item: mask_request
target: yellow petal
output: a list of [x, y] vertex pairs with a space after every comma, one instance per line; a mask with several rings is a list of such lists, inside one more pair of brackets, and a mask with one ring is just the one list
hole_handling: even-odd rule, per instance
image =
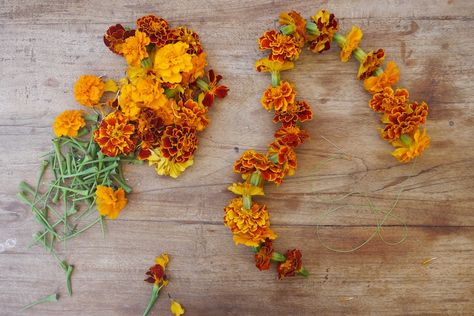
[[178, 316], [183, 315], [185, 311], [184, 310], [182, 306], [177, 301], [173, 300], [172, 299], [170, 309], [174, 316]]
[[167, 254], [163, 253], [165, 254], [163, 254], [155, 259], [155, 263], [162, 266], [162, 267], [166, 267], [167, 263], [169, 262], [169, 258]]
[[110, 79], [105, 82], [104, 91], [111, 92], [117, 92], [118, 88], [116, 83], [112, 80]]

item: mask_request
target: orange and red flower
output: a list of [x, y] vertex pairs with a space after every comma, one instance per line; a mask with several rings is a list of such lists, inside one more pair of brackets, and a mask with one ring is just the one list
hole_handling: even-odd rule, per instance
[[303, 268], [302, 263], [302, 255], [300, 250], [294, 249], [292, 250], [288, 250], [286, 254], [286, 261], [282, 262], [278, 264], [277, 269], [279, 277], [279, 279], [283, 279], [285, 277], [295, 276], [298, 272], [301, 272]]
[[274, 30], [266, 31], [258, 40], [260, 46], [260, 50], [271, 50], [269, 57], [270, 60], [278, 61], [282, 63], [286, 61], [292, 61], [298, 59], [301, 49], [296, 40], [294, 36], [288, 35], [284, 35]]
[[400, 76], [400, 71], [395, 62], [389, 61], [386, 68], [382, 74], [378, 76], [372, 76], [364, 80], [364, 86], [367, 91], [373, 94], [381, 91], [388, 87], [390, 87], [398, 81]]
[[370, 77], [377, 68], [383, 63], [385, 56], [384, 50], [381, 48], [376, 51], [373, 51], [369, 52], [361, 62], [359, 68], [357, 76], [357, 79], [362, 80], [364, 80]]
[[410, 134], [416, 130], [420, 125], [425, 123], [428, 113], [428, 106], [424, 101], [420, 104], [415, 102], [404, 106], [397, 106], [391, 109], [391, 111], [385, 113], [382, 119], [383, 123], [387, 124], [381, 133], [384, 139], [392, 141], [400, 138], [401, 134]]
[[172, 43], [183, 42], [189, 44], [187, 51], [188, 54], [194, 54], [198, 55], [203, 51], [201, 43], [198, 34], [192, 30], [185, 27], [177, 27], [179, 28], [172, 29], [169, 34], [169, 38], [167, 43]]
[[170, 28], [167, 21], [161, 18], [154, 15], [148, 15], [142, 17], [138, 19], [136, 23], [137, 25], [137, 29], [141, 32], [145, 33], [150, 38], [150, 42], [160, 47], [166, 44], [168, 37], [168, 33], [170, 32]]
[[241, 174], [245, 179], [254, 172], [260, 172], [262, 176], [266, 181], [273, 182], [279, 184], [282, 182], [284, 174], [280, 167], [271, 161], [264, 155], [257, 152], [253, 150], [246, 150], [243, 154], [234, 164], [234, 172]]
[[[286, 29], [290, 31], [290, 34], [293, 34], [297, 43], [300, 47], [304, 46], [306, 39], [306, 19], [302, 17], [299, 13], [293, 10], [289, 12], [281, 12], [279, 19], [279, 23], [284, 26], [281, 30]], [[288, 33], [283, 32], [286, 34]]]
[[269, 145], [269, 154], [276, 162], [280, 167], [284, 175], [292, 175], [295, 173], [297, 166], [297, 160], [295, 151], [292, 147], [280, 144], [278, 140], [276, 140]]
[[187, 99], [184, 105], [181, 99], [178, 104], [179, 110], [178, 116], [180, 117], [176, 119], [176, 124], [184, 126], [188, 126], [196, 129], [198, 132], [203, 130], [209, 125], [209, 120], [206, 115], [208, 111], [207, 107], [203, 106], [191, 99]]
[[198, 142], [195, 128], [184, 126], [176, 125], [174, 126], [167, 126], [163, 133], [161, 140], [161, 144], [160, 148], [161, 152], [165, 158], [174, 162], [181, 163], [185, 162], [192, 158], [193, 155], [197, 148]]
[[274, 123], [281, 122], [283, 127], [287, 127], [294, 126], [299, 122], [303, 122], [308, 121], [313, 119], [313, 113], [310, 106], [307, 102], [303, 101], [297, 101], [292, 103], [289, 103], [285, 111], [275, 111], [275, 115], [273, 119]]
[[265, 91], [261, 99], [261, 103], [264, 108], [268, 110], [274, 109], [279, 112], [286, 112], [291, 105], [295, 102], [296, 91], [294, 87], [290, 83], [286, 81], [281, 81], [280, 85], [275, 87], [269, 86]]
[[282, 145], [288, 146], [294, 148], [303, 143], [309, 136], [308, 132], [299, 128], [298, 126], [289, 126], [287, 127], [283, 127], [277, 130], [274, 135], [276, 139], [275, 141]]
[[124, 28], [121, 24], [115, 24], [117, 25], [110, 26], [106, 32], [103, 37], [104, 44], [114, 53], [119, 55], [123, 55], [121, 51], [121, 46], [125, 41], [129, 37], [135, 35], [135, 30], [128, 30]]
[[156, 112], [149, 108], [143, 108], [140, 112], [139, 116], [137, 120], [137, 129], [138, 137], [141, 139], [140, 150], [137, 155], [138, 160], [142, 160], [147, 159], [151, 154], [151, 149], [158, 147], [163, 133], [164, 127], [163, 120], [158, 116], [157, 116]]
[[137, 141], [135, 133], [136, 127], [119, 111], [115, 111], [105, 117], [100, 124], [98, 129], [94, 133], [94, 140], [99, 146], [104, 154], [112, 157], [123, 154], [124, 155], [128, 155], [134, 151]]
[[311, 20], [315, 23], [318, 29], [319, 33], [310, 43], [310, 49], [314, 52], [322, 53], [323, 52], [330, 49], [330, 45], [334, 35], [338, 30], [338, 22], [334, 15], [325, 10], [320, 10], [313, 16], [311, 16]]
[[207, 107], [211, 107], [214, 102], [215, 96], [219, 97], [217, 98], [222, 98], [226, 97], [229, 90], [226, 86], [222, 85], [218, 85], [220, 80], [222, 79], [222, 75], [216, 75], [214, 71], [211, 68], [208, 72], [208, 79], [209, 81], [208, 86], [205, 92], [204, 97], [202, 100], [202, 104], [206, 106]]
[[386, 87], [381, 91], [374, 94], [369, 102], [369, 106], [373, 111], [378, 112], [390, 112], [394, 107], [401, 106], [405, 106], [409, 98], [409, 94], [408, 90], [404, 89], [396, 89], [395, 91], [390, 87]]
[[255, 263], [257, 268], [262, 271], [263, 270], [267, 270], [271, 267], [270, 266], [272, 255], [274, 251], [272, 244], [272, 242], [270, 239], [266, 239], [264, 243], [260, 245], [259, 249], [258, 250], [256, 254], [255, 252]]

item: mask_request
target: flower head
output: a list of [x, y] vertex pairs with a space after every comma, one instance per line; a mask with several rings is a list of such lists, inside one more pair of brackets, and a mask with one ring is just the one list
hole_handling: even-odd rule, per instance
[[390, 112], [384, 114], [382, 121], [383, 123], [387, 124], [382, 133], [383, 138], [387, 140], [395, 140], [404, 134], [411, 134], [420, 125], [425, 123], [428, 113], [428, 106], [424, 101], [420, 104], [416, 102], [402, 106], [393, 107]]
[[267, 239], [273, 240], [277, 237], [270, 228], [269, 214], [265, 205], [260, 205], [255, 202], [253, 202], [249, 210], [244, 209], [243, 205], [242, 198], [235, 198], [230, 201], [229, 205], [224, 208], [225, 215], [224, 218], [224, 223], [234, 234], [233, 239], [236, 244], [243, 244], [247, 246], [251, 246], [256, 247]]
[[268, 58], [264, 58], [256, 61], [255, 66], [257, 71], [260, 72], [282, 72], [280, 71], [290, 70], [294, 68], [294, 63], [289, 61], [284, 61], [283, 63], [278, 61], [271, 60]]
[[265, 91], [261, 99], [261, 103], [264, 108], [268, 110], [276, 109], [274, 111], [285, 112], [295, 101], [296, 91], [294, 87], [290, 83], [286, 81], [281, 81], [280, 85], [275, 87], [269, 86]]
[[271, 161], [265, 155], [258, 153], [253, 150], [246, 150], [243, 154], [234, 164], [233, 168], [235, 173], [243, 174], [241, 176], [245, 179], [251, 174], [255, 172], [260, 172], [262, 176], [265, 180], [279, 184], [282, 182], [284, 174], [283, 173], [279, 166], [275, 164]]
[[289, 35], [284, 35], [274, 30], [272, 30], [264, 33], [258, 40], [260, 49], [263, 50], [272, 50], [269, 56], [269, 60], [278, 61], [282, 63], [286, 61], [292, 61], [298, 59], [301, 49], [294, 37]]
[[209, 107], [213, 105], [215, 97], [222, 98], [226, 97], [229, 90], [225, 85], [219, 85], [219, 81], [222, 79], [222, 75], [216, 75], [214, 70], [210, 69], [208, 73], [208, 80], [209, 82], [201, 101], [204, 106]]
[[203, 49], [198, 34], [192, 30], [185, 27], [177, 27], [179, 28], [172, 29], [169, 35], [168, 43], [173, 43], [182, 42], [188, 44], [186, 52], [189, 54], [195, 54], [197, 55], [202, 53]]
[[140, 147], [140, 151], [138, 153], [137, 158], [141, 160], [146, 159], [151, 155], [151, 149], [159, 146], [163, 132], [164, 128], [163, 120], [156, 114], [156, 112], [149, 108], [143, 108], [140, 112], [138, 119], [137, 130], [138, 135], [141, 141]]
[[367, 91], [373, 94], [377, 93], [383, 90], [388, 87], [390, 87], [398, 81], [400, 76], [400, 71], [396, 64], [392, 61], [389, 61], [386, 68], [382, 74], [378, 76], [372, 76], [364, 80], [364, 86]]
[[193, 164], [193, 157], [184, 162], [177, 162], [169, 159], [165, 157], [159, 149], [153, 149], [147, 159], [150, 166], [154, 166], [155, 169], [158, 175], [162, 175], [169, 176], [173, 178], [176, 178], [184, 172], [184, 170]]
[[124, 44], [120, 46], [120, 53], [123, 54], [128, 64], [135, 67], [139, 66], [142, 60], [148, 57], [148, 53], [145, 47], [150, 43], [150, 39], [146, 33], [136, 30], [135, 35], [130, 37], [126, 38]]
[[259, 186], [255, 186], [247, 182], [243, 182], [245, 183], [234, 183], [227, 189], [237, 195], [253, 196], [260, 195], [264, 195], [264, 193], [263, 188]]
[[340, 58], [342, 62], [347, 62], [349, 59], [353, 51], [358, 47], [363, 35], [361, 29], [356, 26], [352, 26], [352, 28], [350, 32], [346, 35], [346, 39], [342, 47], [341, 46]]
[[272, 255], [274, 251], [272, 244], [272, 242], [270, 239], [266, 239], [264, 243], [260, 245], [259, 249], [258, 250], [256, 254], [255, 252], [255, 263], [257, 268], [262, 271], [263, 270], [268, 270], [270, 266]]
[[334, 35], [338, 30], [338, 21], [333, 14], [325, 10], [320, 10], [313, 16], [311, 16], [311, 20], [315, 23], [318, 29], [319, 33], [310, 43], [310, 49], [314, 52], [322, 53], [330, 48], [330, 44], [332, 40]]
[[283, 25], [283, 29], [288, 30], [288, 33], [294, 34], [296, 41], [300, 47], [304, 46], [306, 39], [306, 21], [298, 12], [294, 11], [288, 12], [282, 12], [279, 17], [279, 24]]
[[57, 137], [66, 136], [72, 137], [76, 137], [80, 128], [85, 127], [86, 123], [82, 115], [83, 112], [78, 110], [66, 110], [56, 117], [55, 122], [54, 120], [53, 126], [54, 132]]
[[161, 140], [160, 150], [163, 156], [164, 157], [171, 161], [179, 163], [183, 163], [191, 159], [192, 159], [193, 155], [197, 148], [198, 142], [195, 128], [184, 126], [176, 125], [174, 126], [167, 126], [163, 133]]
[[283, 127], [287, 127], [294, 126], [299, 122], [303, 122], [308, 121], [313, 119], [313, 113], [310, 106], [307, 102], [303, 101], [297, 101], [289, 104], [284, 111], [275, 111], [275, 115], [273, 119], [274, 123], [281, 122]]
[[195, 128], [198, 132], [203, 130], [209, 125], [209, 120], [206, 115], [208, 108], [198, 103], [191, 99], [189, 99], [184, 102], [181, 99], [178, 104], [179, 111], [178, 113], [178, 117], [175, 121], [175, 124]]
[[415, 132], [410, 135], [404, 134], [399, 139], [391, 143], [396, 149], [391, 153], [395, 158], [401, 162], [408, 162], [416, 157], [421, 155], [424, 150], [429, 147], [430, 142], [430, 138], [426, 135], [426, 128], [421, 133], [418, 128]]
[[74, 89], [74, 94], [77, 102], [85, 106], [92, 107], [98, 104], [105, 90], [105, 83], [99, 77], [92, 75], [81, 75], [75, 84]]
[[120, 213], [122, 209], [127, 205], [127, 201], [124, 190], [120, 188], [114, 191], [113, 188], [101, 185], [97, 185], [96, 190], [96, 203], [98, 211], [101, 216], [106, 216], [110, 219], [116, 219]]
[[395, 107], [400, 106], [404, 107], [408, 101], [409, 97], [409, 92], [405, 89], [396, 89], [395, 91], [390, 87], [386, 87], [381, 91], [374, 94], [369, 102], [369, 106], [373, 111], [378, 112], [390, 112]]
[[274, 135], [276, 139], [275, 141], [282, 145], [288, 146], [294, 148], [298, 146], [304, 142], [309, 136], [308, 132], [299, 128], [298, 126], [289, 126], [287, 127], [283, 127], [277, 130]]
[[94, 133], [94, 140], [99, 146], [104, 154], [113, 157], [122, 154], [127, 155], [133, 152], [136, 146], [135, 127], [120, 111], [115, 111], [106, 116], [102, 121], [97, 129]]
[[127, 38], [134, 35], [135, 30], [127, 30], [120, 24], [115, 24], [117, 25], [110, 26], [104, 35], [103, 39], [105, 44], [113, 53], [117, 54], [122, 55], [121, 51], [121, 47]]
[[359, 71], [358, 69], [357, 79], [362, 80], [364, 80], [370, 77], [375, 70], [383, 63], [385, 56], [384, 50], [383, 49], [379, 49], [376, 51], [372, 51], [367, 54], [360, 64]]
[[193, 65], [192, 69], [188, 72], [182, 73], [182, 84], [187, 84], [195, 82], [197, 79], [203, 77], [205, 72], [204, 70], [207, 65], [206, 57], [208, 56], [205, 54], [207, 53], [203, 52], [198, 55], [193, 55], [191, 60]]
[[168, 39], [168, 34], [170, 30], [169, 26], [167, 21], [161, 18], [154, 15], [148, 15], [142, 17], [138, 19], [136, 23], [137, 25], [137, 29], [141, 32], [145, 33], [149, 38], [151, 43], [155, 44], [159, 47], [165, 45]]
[[286, 261], [282, 262], [278, 264], [277, 269], [279, 277], [279, 279], [283, 279], [285, 277], [294, 276], [299, 272], [302, 270], [302, 255], [300, 250], [294, 249], [292, 250], [288, 250], [286, 254]]
[[270, 157], [274, 156], [274, 160], [280, 165], [280, 168], [285, 175], [292, 175], [295, 173], [297, 166], [297, 161], [296, 154], [293, 148], [289, 146], [283, 145], [277, 140], [270, 144], [269, 149], [269, 153]]
[[160, 256], [156, 257], [155, 261], [155, 265], [149, 268], [149, 269], [146, 273], [147, 277], [146, 282], [156, 285], [166, 285], [168, 284], [167, 277], [165, 273], [166, 267], [169, 261], [169, 258], [167, 254], [161, 254]]
[[157, 50], [154, 59], [154, 64], [153, 66], [157, 73], [164, 82], [173, 83], [180, 83], [182, 80], [182, 72], [188, 72], [193, 69], [192, 56], [186, 52], [189, 46], [188, 44], [181, 42], [173, 44], [168, 44]]

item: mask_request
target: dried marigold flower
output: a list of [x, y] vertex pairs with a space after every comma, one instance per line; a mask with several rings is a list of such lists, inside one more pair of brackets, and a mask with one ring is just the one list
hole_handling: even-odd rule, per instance
[[265, 91], [261, 99], [261, 103], [264, 108], [268, 110], [275, 109], [275, 111], [284, 112], [288, 110], [288, 107], [292, 105], [295, 101], [296, 91], [294, 87], [290, 83], [286, 81], [281, 81], [280, 85], [275, 87], [269, 86]]
[[92, 75], [81, 75], [75, 84], [74, 89], [74, 93], [76, 101], [82, 105], [92, 107], [98, 104], [105, 90], [105, 83], [99, 77]]
[[364, 80], [364, 86], [367, 91], [373, 94], [377, 93], [383, 90], [388, 87], [390, 87], [398, 81], [400, 76], [400, 71], [396, 64], [392, 61], [389, 61], [386, 68], [382, 74], [378, 76], [372, 76]]
[[357, 77], [358, 80], [364, 80], [370, 77], [375, 70], [380, 67], [384, 60], [385, 56], [384, 50], [380, 48], [376, 51], [372, 51], [367, 54], [364, 59], [364, 60], [361, 61], [358, 72]]
[[352, 53], [359, 45], [363, 36], [361, 29], [356, 26], [352, 26], [352, 28], [350, 32], [346, 35], [346, 38], [344, 43], [342, 47], [341, 46], [340, 58], [342, 62], [347, 62], [349, 59]]
[[258, 250], [256, 254], [255, 252], [255, 262], [256, 266], [260, 271], [265, 270], [269, 270], [270, 266], [272, 255], [274, 251], [272, 244], [272, 242], [270, 239], [266, 239], [264, 243], [260, 245], [259, 249]]
[[168, 36], [168, 44], [174, 44], [172, 43], [182, 42], [188, 44], [187, 53], [190, 54], [201, 54], [203, 50], [198, 34], [192, 30], [185, 27], [179, 27], [171, 30]]
[[166, 44], [170, 30], [169, 26], [167, 21], [160, 17], [153, 15], [149, 15], [141, 17], [136, 21], [138, 31], [145, 33], [150, 39], [150, 42], [160, 47]]
[[208, 83], [204, 93], [201, 98], [201, 102], [204, 106], [209, 107], [213, 105], [215, 97], [222, 98], [226, 97], [229, 90], [225, 85], [219, 85], [219, 81], [222, 79], [222, 75], [216, 75], [213, 69], [208, 70], [208, 79], [209, 83]]
[[193, 66], [192, 61], [192, 56], [186, 52], [189, 45], [185, 43], [179, 42], [174, 44], [168, 44], [158, 49], [155, 54], [153, 67], [162, 80], [169, 83], [180, 83], [182, 79], [181, 73], [191, 71]]
[[303, 122], [308, 121], [313, 119], [313, 113], [310, 106], [307, 102], [303, 101], [298, 101], [289, 104], [285, 111], [275, 111], [275, 115], [273, 119], [274, 123], [281, 122], [283, 127], [287, 127], [294, 126], [299, 122]]
[[149, 108], [143, 108], [140, 112], [137, 122], [137, 134], [141, 141], [140, 150], [137, 155], [138, 160], [142, 160], [147, 159], [151, 154], [151, 149], [159, 146], [163, 132], [164, 128], [163, 120], [157, 115], [155, 111]]
[[395, 92], [391, 87], [386, 87], [381, 91], [374, 94], [369, 102], [369, 106], [373, 111], [378, 112], [390, 112], [394, 107], [399, 106], [405, 106], [409, 98], [409, 94], [408, 90], [404, 89], [398, 89], [397, 88]]
[[288, 250], [286, 254], [286, 261], [282, 262], [278, 264], [277, 268], [279, 279], [283, 279], [285, 277], [295, 276], [296, 274], [302, 270], [302, 255], [300, 250], [294, 249], [292, 250]]
[[276, 237], [275, 233], [270, 229], [270, 221], [268, 212], [265, 205], [260, 205], [255, 202], [253, 202], [249, 210], [244, 209], [243, 205], [242, 198], [233, 198], [230, 202], [224, 209], [224, 224], [232, 231], [235, 244], [243, 244], [247, 246], [251, 246], [256, 247], [267, 239], [274, 240]]
[[427, 136], [425, 128], [422, 132], [418, 129], [411, 135], [405, 134], [401, 136], [399, 140], [392, 142], [392, 145], [398, 149], [392, 152], [392, 155], [398, 160], [405, 163], [409, 161], [422, 154], [424, 150], [428, 148], [430, 143], [430, 138]]
[[199, 104], [192, 99], [189, 99], [184, 102], [184, 105], [182, 99], [178, 103], [179, 112], [177, 114], [178, 118], [175, 120], [175, 124], [195, 128], [198, 132], [203, 130], [209, 125], [209, 120], [206, 115], [208, 108]]
[[84, 111], [76, 110], [66, 110], [56, 117], [53, 126], [54, 133], [57, 137], [66, 136], [73, 137], [77, 137], [79, 129], [87, 125], [82, 115]]
[[163, 156], [169, 160], [174, 162], [183, 163], [187, 161], [192, 158], [194, 153], [197, 149], [198, 141], [195, 128], [184, 126], [176, 125], [174, 126], [167, 126], [163, 133], [161, 140], [161, 144], [160, 149]]
[[319, 31], [319, 35], [314, 39], [310, 42], [310, 49], [314, 52], [322, 53], [323, 52], [330, 49], [330, 45], [334, 35], [338, 30], [338, 22], [334, 15], [325, 10], [320, 10], [313, 16], [311, 16], [311, 20], [315, 23]]
[[283, 127], [277, 130], [274, 135], [276, 140], [279, 144], [295, 148], [296, 147], [304, 142], [309, 136], [308, 132], [299, 128], [298, 126], [289, 126], [287, 127]]
[[389, 112], [384, 114], [382, 121], [383, 123], [387, 124], [382, 133], [383, 138], [387, 140], [396, 140], [403, 134], [411, 134], [420, 125], [425, 123], [428, 113], [428, 106], [424, 101], [420, 104], [415, 102], [404, 106], [396, 106]]
[[282, 170], [283, 174], [291, 176], [295, 173], [297, 166], [297, 161], [296, 154], [293, 148], [289, 146], [283, 145], [277, 140], [276, 140], [269, 145], [269, 155], [276, 163], [280, 165], [280, 169]]
[[129, 120], [119, 111], [115, 111], [106, 116], [102, 121], [97, 129], [94, 133], [94, 140], [99, 146], [104, 154], [108, 156], [114, 157], [121, 154], [128, 155], [134, 151], [137, 141], [135, 133], [135, 126], [129, 122]]
[[96, 190], [96, 203], [98, 211], [101, 216], [106, 216], [110, 219], [116, 219], [120, 213], [122, 209], [127, 205], [127, 201], [124, 190], [120, 188], [114, 192], [113, 188], [101, 185], [97, 185]]
[[120, 24], [115, 24], [117, 25], [110, 26], [106, 32], [103, 37], [104, 44], [115, 54], [122, 55], [121, 51], [121, 47], [127, 38], [135, 34], [135, 30], [127, 30]]
[[303, 47], [305, 43], [306, 39], [306, 19], [301, 16], [298, 12], [293, 10], [289, 12], [282, 12], [279, 17], [279, 22], [282, 26], [283, 24], [282, 31], [285, 34], [293, 34], [298, 45], [298, 46]]
[[301, 49], [294, 37], [288, 35], [284, 35], [274, 30], [265, 32], [258, 40], [260, 46], [260, 50], [266, 50], [268, 49], [272, 51], [269, 56], [269, 60], [282, 62], [295, 60], [298, 59]]

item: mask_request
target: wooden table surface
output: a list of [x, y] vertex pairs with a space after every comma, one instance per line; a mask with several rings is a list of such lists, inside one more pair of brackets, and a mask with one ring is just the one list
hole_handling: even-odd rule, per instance
[[[292, 6], [286, 1], [227, 0], [151, 1], [71, 1], [1, 0], [0, 5], [0, 243], [16, 238], [17, 246], [0, 253], [0, 315], [17, 315], [20, 307], [40, 297], [59, 290], [60, 302], [40, 305], [23, 314], [36, 315], [141, 315], [152, 289], [142, 281], [155, 256], [165, 251], [170, 254], [169, 274], [171, 282], [156, 305], [153, 315], [170, 315], [166, 291], [181, 302], [190, 315], [474, 314], [474, 153], [473, 56], [474, 2], [470, 0], [430, 1], [300, 1]], [[33, 184], [42, 156], [50, 148], [52, 118], [67, 108], [78, 108], [71, 91], [77, 76], [87, 73], [121, 78], [125, 61], [109, 52], [102, 42], [102, 35], [109, 25], [117, 23], [132, 25], [136, 18], [152, 12], [164, 17], [174, 26], [186, 25], [199, 32], [212, 67], [222, 74], [230, 95], [212, 109], [212, 124], [202, 135], [194, 165], [177, 180], [156, 176], [147, 165], [126, 167], [126, 175], [134, 190], [120, 219], [109, 222], [105, 241], [98, 226], [70, 243], [62, 254], [76, 267], [73, 277], [74, 296], [67, 297], [63, 272], [42, 248], [27, 248], [33, 234], [38, 228], [29, 210], [15, 198], [18, 183], [24, 179]], [[306, 125], [313, 138], [297, 150], [300, 169], [280, 187], [268, 186], [267, 195], [259, 200], [269, 205], [273, 228], [279, 236], [275, 244], [279, 251], [299, 247], [311, 277], [277, 280], [275, 270], [258, 272], [248, 247], [234, 246], [230, 232], [222, 225], [223, 207], [233, 195], [225, 188], [237, 178], [230, 165], [248, 147], [264, 151], [276, 127], [258, 101], [270, 78], [253, 70], [253, 62], [264, 55], [257, 50], [256, 38], [264, 31], [275, 26], [279, 12], [294, 9], [307, 16], [324, 7], [336, 14], [345, 33], [354, 23], [364, 30], [363, 49], [385, 48], [387, 60], [394, 60], [401, 68], [401, 85], [409, 89], [413, 100], [426, 100], [431, 108], [427, 127], [432, 140], [431, 148], [414, 164], [399, 164], [389, 154], [391, 147], [378, 136], [379, 116], [367, 107], [369, 96], [356, 79], [357, 63], [340, 63], [337, 48], [318, 56], [305, 51], [293, 71], [283, 76], [296, 83], [300, 97], [312, 104], [316, 118]], [[395, 214], [402, 222], [389, 220], [381, 232], [385, 240], [392, 243], [403, 237], [404, 223], [408, 228], [407, 241], [393, 247], [376, 238], [355, 253], [339, 253], [326, 249], [323, 245], [348, 249], [372, 234], [376, 220], [366, 205], [369, 199], [377, 208], [387, 209], [403, 189]], [[338, 204], [343, 206], [337, 213], [323, 216]], [[318, 241], [315, 231], [319, 223], [322, 241]], [[437, 258], [426, 265], [421, 264], [429, 258]], [[342, 198], [353, 191], [361, 194]], [[343, 158], [333, 159], [342, 152]]]

